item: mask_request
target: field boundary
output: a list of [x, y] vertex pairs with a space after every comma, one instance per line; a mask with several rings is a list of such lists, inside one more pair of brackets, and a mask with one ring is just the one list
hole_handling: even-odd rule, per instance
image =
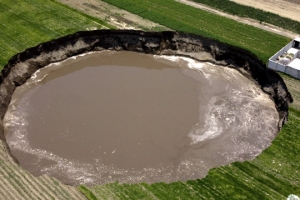
[[242, 16], [234, 15], [230, 13], [215, 9], [212, 7], [210, 7], [210, 3], [208, 6], [204, 4], [200, 3], [196, 1], [188, 0], [175, 0], [177, 1], [184, 4], [188, 5], [219, 15], [239, 22], [265, 30], [273, 33], [294, 39], [298, 34], [275, 25], [264, 22], [262, 22], [252, 18]]
[[242, 5], [232, 1], [228, 0], [191, 0], [191, 1], [206, 5], [212, 8], [214, 8], [223, 12], [238, 16], [240, 17], [252, 19], [259, 21], [261, 23], [266, 23], [274, 25], [298, 34], [300, 34], [300, 22], [284, 17], [282, 17], [276, 14], [269, 12], [264, 11], [253, 7]]

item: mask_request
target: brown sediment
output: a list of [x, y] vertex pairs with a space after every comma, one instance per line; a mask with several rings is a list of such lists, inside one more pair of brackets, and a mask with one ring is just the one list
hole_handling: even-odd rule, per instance
[[[192, 70], [187, 71], [177, 66], [156, 61], [149, 55], [126, 52], [113, 53], [109, 52], [89, 54], [63, 63], [58, 66], [45, 68], [16, 90], [13, 96], [13, 101], [4, 121], [6, 138], [13, 154], [24, 168], [37, 176], [43, 174], [42, 169], [50, 168], [59, 160], [50, 156], [53, 155], [58, 156], [63, 159], [81, 164], [88, 163], [97, 167], [97, 163], [117, 169], [131, 170], [133, 168], [137, 170], [169, 165], [178, 153], [178, 145], [186, 140], [188, 130], [198, 121], [198, 98], [196, 80], [184, 74], [198, 73]], [[68, 177], [68, 170], [64, 170], [67, 175], [61, 175], [60, 169], [56, 169], [57, 173], [51, 175], [71, 184], [77, 184], [81, 183]], [[91, 170], [87, 172], [97, 177], [97, 172]], [[39, 150], [43, 150], [38, 154], [34, 152]], [[106, 176], [102, 174], [102, 181]], [[112, 172], [108, 176], [114, 176]], [[71, 168], [76, 170], [75, 165]]]
[[211, 168], [237, 161], [253, 158], [270, 145], [278, 131], [276, 127], [278, 116], [273, 102], [252, 82], [233, 69], [226, 68], [181, 57], [155, 56], [123, 51], [116, 52], [102, 51], [79, 56], [44, 68], [38, 71], [24, 84], [16, 89], [3, 121], [5, 130], [6, 139], [12, 153], [18, 160], [21, 166], [37, 176], [45, 173], [71, 185], [108, 183], [115, 180], [124, 183], [171, 181], [184, 181], [204, 177]]
[[[280, 118], [278, 124], [279, 129], [283, 125], [288, 115], [288, 105], [292, 100], [281, 77], [274, 72], [267, 69], [263, 63], [247, 51], [237, 48], [215, 41], [198, 36], [181, 33], [171, 32], [164, 32], [160, 33], [152, 32], [128, 31], [116, 31], [107, 30], [103, 31], [80, 32], [75, 34], [66, 36], [62, 38], [38, 45], [38, 46], [27, 50], [13, 57], [5, 67], [2, 72], [1, 83], [1, 107], [0, 111], [2, 120], [11, 100], [12, 95], [16, 87], [24, 84], [27, 79], [37, 70], [49, 64], [63, 60], [69, 57], [92, 51], [112, 50], [117, 51], [125, 50], [157, 55], [179, 55], [189, 57], [198, 60], [217, 64], [218, 65], [234, 68], [260, 85], [263, 91], [268, 94], [274, 102]], [[221, 142], [213, 143], [211, 141], [200, 144], [209, 148], [214, 148], [214, 146], [222, 146]], [[212, 106], [222, 104], [222, 100], [215, 99]], [[214, 159], [221, 159], [227, 155], [221, 154]], [[187, 150], [191, 153], [185, 157], [197, 153], [193, 150]], [[218, 110], [212, 110], [212, 113], [218, 113]], [[245, 152], [245, 159], [249, 158]], [[258, 112], [257, 107], [252, 109]], [[240, 140], [230, 140], [235, 142]], [[37, 139], [36, 137], [31, 139]]]

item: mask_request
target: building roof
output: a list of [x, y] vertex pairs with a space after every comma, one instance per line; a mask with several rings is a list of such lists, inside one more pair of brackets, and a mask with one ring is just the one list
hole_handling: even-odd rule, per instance
[[298, 37], [293, 40], [296, 41], [300, 42], [300, 37]]
[[290, 53], [294, 55], [298, 53], [299, 50], [295, 48], [291, 48], [287, 51], [288, 55]]
[[298, 58], [295, 59], [291, 62], [288, 64], [288, 66], [295, 69], [300, 70], [300, 59]]

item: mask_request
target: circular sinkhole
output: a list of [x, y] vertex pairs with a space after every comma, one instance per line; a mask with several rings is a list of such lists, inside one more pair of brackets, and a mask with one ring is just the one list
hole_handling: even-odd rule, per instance
[[235, 70], [207, 63], [200, 63], [188, 58], [172, 56], [156, 56], [123, 51], [119, 52], [105, 51], [91, 53], [70, 58], [62, 62], [50, 65], [38, 71], [23, 85], [17, 88], [4, 118], [5, 137], [12, 153], [17, 159], [22, 167], [37, 176], [47, 174], [56, 178], [67, 184], [75, 185], [84, 184], [93, 185], [118, 181], [122, 183], [186, 181], [192, 179], [202, 178], [208, 173], [209, 169], [236, 161], [252, 159], [271, 144], [278, 132], [277, 125], [279, 118], [273, 102], [258, 86]]

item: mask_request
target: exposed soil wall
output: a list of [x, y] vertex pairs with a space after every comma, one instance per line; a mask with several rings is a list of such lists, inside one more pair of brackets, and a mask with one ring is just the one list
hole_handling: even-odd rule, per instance
[[0, 138], [4, 140], [2, 121], [14, 91], [16, 87], [21, 85], [37, 70], [49, 64], [63, 60], [69, 57], [84, 53], [91, 51], [112, 50], [121, 51], [119, 50], [142, 52], [142, 53], [162, 55], [178, 55], [190, 57], [200, 61], [210, 62], [224, 66], [235, 68], [249, 78], [255, 80], [261, 87], [264, 92], [266, 92], [275, 103], [280, 119], [278, 123], [278, 129], [286, 122], [288, 115], [288, 106], [293, 100], [285, 84], [280, 76], [274, 71], [267, 69], [266, 65], [249, 52], [214, 40], [195, 35], [175, 32], [147, 32], [128, 30], [97, 30], [95, 31], [88, 31], [80, 32], [47, 42], [28, 49], [12, 57], [1, 72], [0, 79], [0, 117], [1, 121], [0, 128]]

